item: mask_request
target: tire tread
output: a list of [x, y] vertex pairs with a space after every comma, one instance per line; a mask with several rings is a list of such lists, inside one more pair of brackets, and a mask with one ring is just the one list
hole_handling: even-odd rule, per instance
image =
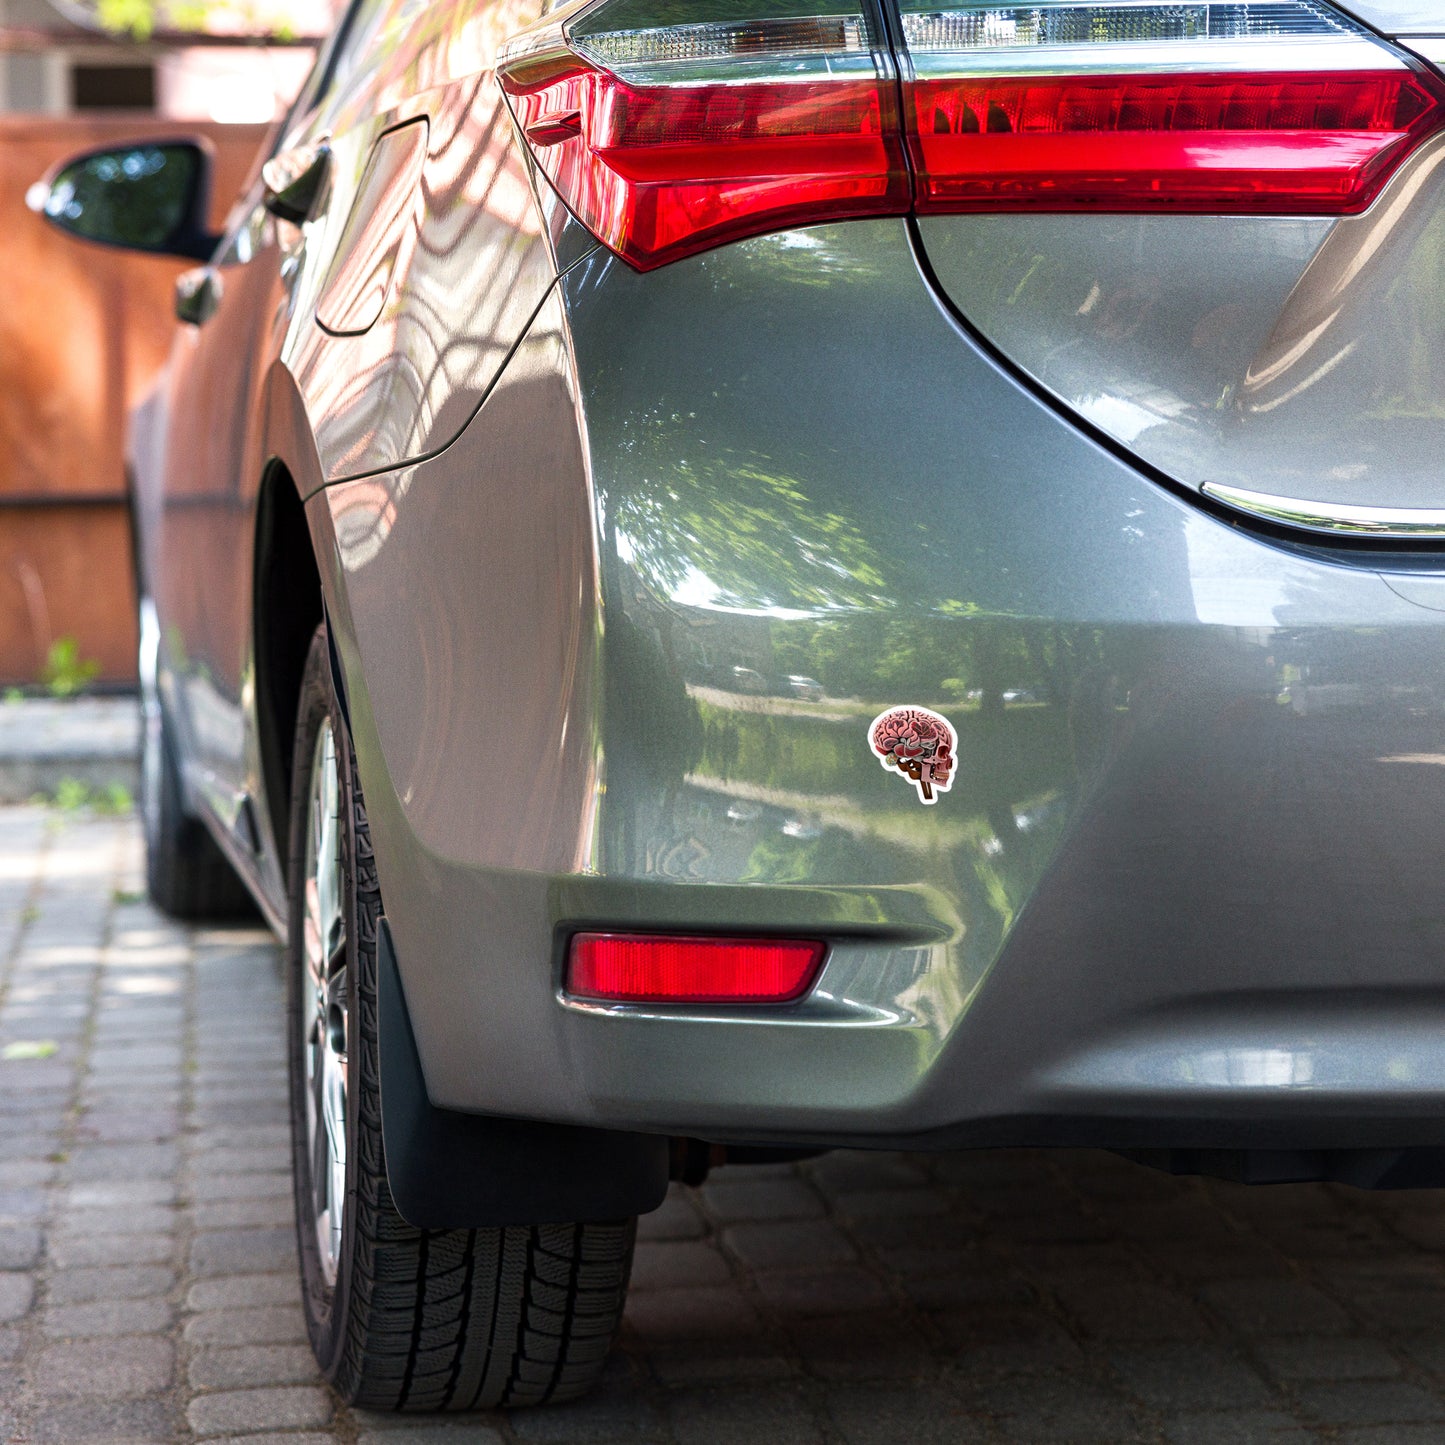
[[[345, 753], [350, 780], [354, 905], [356, 1018], [361, 1036], [352, 1093], [358, 1165], [350, 1208], [354, 1259], [341, 1262], [348, 1275], [343, 1320], [322, 1322], [316, 1290], [305, 1290], [313, 1341], [318, 1346], [324, 1323], [343, 1332], [326, 1351], [330, 1381], [347, 1403], [374, 1410], [451, 1411], [524, 1406], [577, 1398], [599, 1379], [622, 1312], [632, 1260], [636, 1221], [421, 1231], [404, 1222], [392, 1199], [386, 1178], [375, 1040], [378, 1036], [376, 943], [381, 900], [371, 836], [350, 746]], [[317, 631], [302, 692], [330, 677], [325, 632]], [[311, 745], [298, 724], [296, 776], [304, 778]], [[298, 1229], [303, 1195], [298, 1185]]]

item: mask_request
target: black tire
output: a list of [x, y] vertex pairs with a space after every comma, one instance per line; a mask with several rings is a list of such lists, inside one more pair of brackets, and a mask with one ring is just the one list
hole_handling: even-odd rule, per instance
[[153, 685], [154, 664], [148, 673], [144, 656], [142, 660], [142, 754], [140, 774], [140, 808], [146, 852], [146, 878], [149, 897], [162, 911], [178, 919], [194, 921], [221, 921], [254, 916], [256, 910], [248, 891], [202, 822], [186, 811], [175, 746], [170, 727]]
[[[461, 1410], [532, 1405], [578, 1397], [592, 1387], [602, 1372], [624, 1304], [636, 1222], [422, 1231], [399, 1216], [388, 1188], [381, 1129], [378, 1060], [376, 942], [381, 903], [366, 816], [349, 739], [333, 694], [325, 627], [313, 639], [304, 674], [295, 740], [290, 831], [288, 950], [288, 1016], [296, 1212], [303, 1296], [310, 1341], [323, 1373], [345, 1402], [375, 1410]], [[347, 980], [336, 994], [345, 1017], [346, 1120], [345, 1201], [332, 1283], [323, 1262], [315, 1172], [307, 1130], [308, 1064], [317, 997], [303, 952], [308, 811], [318, 740], [326, 723], [335, 742], [343, 941], [331, 954]]]

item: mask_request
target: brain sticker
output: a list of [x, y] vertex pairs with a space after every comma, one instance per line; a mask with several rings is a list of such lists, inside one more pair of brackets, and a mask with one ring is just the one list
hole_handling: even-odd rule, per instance
[[870, 745], [885, 769], [895, 768], [916, 785], [921, 803], [936, 803], [936, 793], [947, 791], [951, 785], [957, 739], [955, 731], [947, 719], [927, 708], [905, 706], [891, 709], [878, 716], [869, 728]]

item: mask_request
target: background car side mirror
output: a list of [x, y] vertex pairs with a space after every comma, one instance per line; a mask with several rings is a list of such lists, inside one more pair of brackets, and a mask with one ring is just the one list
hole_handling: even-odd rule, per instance
[[27, 193], [27, 205], [55, 226], [82, 239], [131, 250], [202, 260], [209, 258], [220, 238], [206, 228], [211, 176], [210, 150], [196, 140], [137, 141], [129, 145], [87, 152], [61, 163]]

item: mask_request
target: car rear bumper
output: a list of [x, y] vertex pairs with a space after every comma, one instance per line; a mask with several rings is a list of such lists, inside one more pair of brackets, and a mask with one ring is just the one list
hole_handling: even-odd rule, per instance
[[[314, 526], [334, 541], [326, 584], [398, 962], [431, 1100], [450, 1109], [723, 1139], [832, 1143], [1084, 1143], [1137, 1148], [1380, 1148], [1445, 1142], [1445, 845], [1445, 581], [1394, 562], [1295, 550], [1232, 529], [1103, 451], [1004, 372], [934, 303], [898, 223], [880, 221], [746, 243], [642, 277], [599, 257], [570, 272], [460, 441], [408, 471], [332, 486], [311, 501]], [[815, 992], [795, 1006], [728, 1010], [582, 1006], [560, 994], [568, 933], [596, 927], [825, 936], [830, 952]], [[868, 721], [899, 702], [938, 707], [959, 733], [956, 782], [931, 808], [869, 753]], [[822, 699], [757, 688], [794, 675], [820, 680]]]

